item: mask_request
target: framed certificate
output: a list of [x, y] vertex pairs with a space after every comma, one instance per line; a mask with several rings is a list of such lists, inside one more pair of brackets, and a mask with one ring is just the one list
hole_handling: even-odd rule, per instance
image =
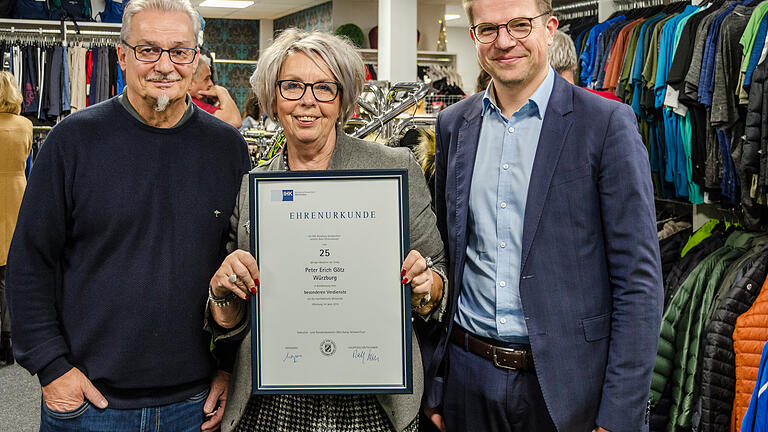
[[260, 288], [251, 301], [253, 394], [369, 393], [412, 393], [410, 291], [401, 282], [401, 265], [409, 249], [407, 170], [264, 172], [250, 174], [250, 208], [251, 248], [260, 268]]

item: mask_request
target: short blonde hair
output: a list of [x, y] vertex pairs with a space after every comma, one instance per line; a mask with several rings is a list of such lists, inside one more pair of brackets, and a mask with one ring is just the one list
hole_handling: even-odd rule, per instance
[[264, 51], [259, 60], [255, 71], [250, 78], [250, 83], [253, 91], [256, 95], [260, 105], [269, 118], [275, 118], [274, 106], [278, 92], [276, 86], [282, 66], [287, 57], [296, 53], [302, 53], [308, 56], [316, 62], [324, 62], [342, 86], [340, 114], [337, 123], [342, 126], [352, 116], [365, 79], [364, 66], [362, 59], [354, 47], [347, 39], [320, 32], [305, 32], [291, 27], [282, 32], [275, 40], [271, 46]]
[[[463, 0], [462, 3], [464, 9], [467, 15], [470, 27], [474, 25], [474, 17], [472, 9], [473, 4], [475, 0]], [[552, 13], [552, 0], [536, 0], [536, 3], [539, 13]]]
[[20, 90], [13, 75], [6, 71], [0, 71], [0, 112], [5, 113], [20, 114], [23, 98]]

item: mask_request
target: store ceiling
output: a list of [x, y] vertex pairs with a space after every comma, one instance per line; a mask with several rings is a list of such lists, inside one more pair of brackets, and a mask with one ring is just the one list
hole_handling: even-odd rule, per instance
[[[238, 9], [199, 7], [201, 14], [207, 18], [251, 19], [275, 19], [321, 4], [325, 3], [329, 0], [253, 0], [254, 4], [246, 8]], [[439, 4], [458, 5], [460, 9], [461, 0], [417, 0], [422, 4]], [[204, 0], [193, 0], [197, 6]]]

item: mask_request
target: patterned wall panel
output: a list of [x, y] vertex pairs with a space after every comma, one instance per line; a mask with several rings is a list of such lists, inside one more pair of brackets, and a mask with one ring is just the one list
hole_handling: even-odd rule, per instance
[[332, 10], [332, 2], [327, 2], [283, 17], [278, 19], [274, 20], [274, 32], [275, 36], [282, 30], [291, 27], [295, 27], [307, 31], [317, 30], [322, 32], [333, 33]]
[[[217, 58], [245, 60], [257, 60], [259, 52], [259, 20], [242, 20], [206, 18], [204, 46], [207, 51], [216, 53]], [[244, 105], [250, 90], [249, 79], [254, 69], [254, 65], [223, 63], [217, 63], [218, 84], [228, 89], [241, 111]]]

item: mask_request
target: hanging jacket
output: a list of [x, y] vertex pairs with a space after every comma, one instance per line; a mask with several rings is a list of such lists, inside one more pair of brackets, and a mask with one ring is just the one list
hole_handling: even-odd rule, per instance
[[699, 432], [720, 432], [728, 429], [735, 388], [735, 356], [733, 348], [733, 331], [737, 318], [751, 307], [760, 291], [768, 273], [768, 249], [763, 249], [759, 256], [754, 260], [741, 279], [737, 281], [723, 299], [716, 306], [712, 319], [706, 328], [704, 346], [702, 353], [701, 391], [702, 399], [702, 414]]
[[[681, 284], [704, 258], [723, 246], [729, 234], [734, 231], [733, 226], [725, 230], [725, 224], [712, 220], [708, 224], [712, 223], [708, 231], [709, 236], [701, 240], [684, 255], [665, 275], [664, 287], [665, 291], [665, 311], [668, 306], [672, 293], [676, 292]], [[665, 430], [669, 420], [669, 413], [672, 405], [671, 394], [671, 389], [662, 386], [657, 389], [660, 394], [659, 398], [654, 400], [649, 423], [651, 432], [660, 432]], [[706, 224], [691, 236], [692, 239], [701, 235], [701, 231], [707, 226]]]
[[768, 279], [763, 285], [760, 292], [751, 308], [746, 312], [738, 317], [733, 335], [736, 371], [735, 373], [736, 379], [735, 393], [730, 430], [734, 432], [738, 431], [747, 410], [753, 389], [756, 383], [757, 373], [760, 363], [760, 357], [764, 343], [768, 338], [768, 288]]
[[680, 284], [684, 281], [695, 267], [707, 256], [724, 245], [728, 236], [733, 232], [733, 228], [725, 229], [725, 223], [719, 223], [716, 228], [712, 230], [710, 236], [704, 239], [698, 244], [687, 252], [683, 258], [664, 276], [665, 304], [665, 308], [668, 306], [669, 302], [679, 288]]
[[755, 69], [749, 94], [749, 100], [746, 118], [746, 128], [745, 132], [746, 140], [743, 147], [739, 168], [739, 174], [742, 179], [742, 205], [748, 213], [755, 213], [756, 200], [752, 196], [752, 190], [753, 176], [758, 176], [757, 184], [762, 185], [768, 183], [766, 176], [768, 172], [768, 87], [765, 83], [768, 72], [768, 62], [764, 62]]
[[753, 390], [752, 395], [748, 409], [741, 426], [741, 432], [768, 432], [768, 343], [764, 344], [758, 372], [756, 384]]
[[700, 336], [703, 331], [703, 324], [717, 286], [729, 264], [749, 249], [754, 234], [737, 231], [730, 235], [725, 245], [703, 260], [682, 284], [663, 316], [657, 360], [654, 369], [651, 388], [652, 403], [658, 401], [668, 380], [672, 388], [672, 403], [667, 431], [675, 431], [676, 427], [690, 428], [691, 417], [694, 409], [695, 374], [697, 367]]

